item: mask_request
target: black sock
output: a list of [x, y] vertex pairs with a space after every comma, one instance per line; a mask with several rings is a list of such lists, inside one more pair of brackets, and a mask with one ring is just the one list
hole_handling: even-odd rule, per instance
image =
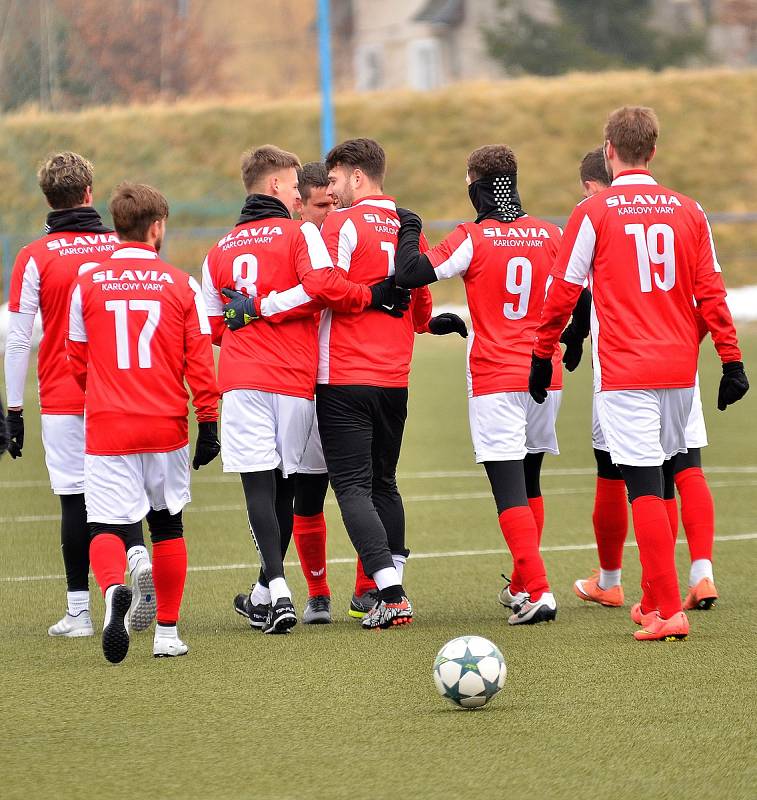
[[380, 590], [380, 595], [382, 600], [387, 603], [400, 603], [405, 594], [402, 585], [394, 585]]

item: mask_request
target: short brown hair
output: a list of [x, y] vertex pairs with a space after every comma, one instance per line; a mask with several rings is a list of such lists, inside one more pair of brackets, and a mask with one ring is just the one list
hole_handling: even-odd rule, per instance
[[94, 169], [91, 162], [74, 152], [67, 151], [49, 155], [39, 168], [37, 173], [38, 183], [49, 204], [53, 209], [60, 210], [74, 207], [83, 204], [86, 189], [92, 186]]
[[308, 162], [298, 169], [298, 173], [299, 191], [303, 202], [307, 202], [313, 188], [321, 188], [329, 186], [327, 169], [323, 162]]
[[659, 122], [655, 113], [651, 108], [636, 106], [624, 106], [612, 112], [607, 121], [604, 132], [605, 140], [610, 142], [616, 150], [618, 156], [624, 163], [636, 165], [651, 160], [659, 133]]
[[471, 181], [517, 171], [517, 159], [512, 149], [505, 144], [494, 144], [480, 147], [472, 152], [468, 157], [467, 164], [467, 170]]
[[251, 192], [261, 181], [272, 173], [291, 168], [299, 169], [301, 165], [299, 159], [295, 154], [281, 149], [276, 146], [268, 144], [248, 151], [242, 155], [241, 168], [242, 180], [246, 191]]
[[169, 213], [169, 209], [167, 199], [160, 191], [146, 184], [136, 184], [128, 182], [122, 182], [114, 189], [110, 199], [108, 208], [113, 218], [114, 226], [120, 238], [124, 240], [142, 242], [146, 240], [148, 229], [153, 222], [167, 218]]
[[386, 159], [385, 152], [379, 143], [372, 139], [366, 138], [356, 138], [344, 142], [334, 147], [327, 155], [325, 159], [325, 165], [328, 170], [341, 166], [360, 169], [370, 179], [382, 185], [386, 170]]
[[605, 186], [609, 186], [611, 182], [607, 172], [604, 154], [604, 148], [600, 146], [588, 152], [581, 161], [580, 168], [580, 179], [582, 183], [589, 181], [600, 183]]

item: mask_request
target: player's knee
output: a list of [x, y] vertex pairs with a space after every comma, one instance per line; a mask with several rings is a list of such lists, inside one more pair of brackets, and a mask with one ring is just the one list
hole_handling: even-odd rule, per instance
[[115, 535], [122, 539], [127, 550], [133, 546], [144, 545], [144, 541], [141, 521], [136, 523], [122, 524], [100, 523], [101, 522], [88, 523], [88, 528], [91, 541], [97, 536], [103, 534]]
[[183, 525], [182, 512], [171, 515], [167, 509], [158, 510], [151, 509], [147, 516], [147, 520], [150, 533], [150, 537], [153, 544], [160, 542], [183, 537]]
[[597, 466], [597, 477], [610, 480], [622, 480], [623, 476], [620, 470], [612, 461], [610, 453], [602, 450], [594, 449], [594, 453]]

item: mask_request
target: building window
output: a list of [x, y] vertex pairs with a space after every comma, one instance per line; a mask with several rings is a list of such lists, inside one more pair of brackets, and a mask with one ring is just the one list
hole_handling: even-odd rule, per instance
[[368, 91], [382, 89], [384, 82], [383, 49], [380, 44], [367, 44], [359, 47], [356, 52], [356, 63], [355, 67], [356, 77], [356, 83], [358, 91]]
[[417, 90], [426, 91], [436, 88], [442, 84], [441, 54], [438, 40], [431, 38], [412, 40], [408, 45], [408, 64], [409, 70], [408, 81], [411, 87]]

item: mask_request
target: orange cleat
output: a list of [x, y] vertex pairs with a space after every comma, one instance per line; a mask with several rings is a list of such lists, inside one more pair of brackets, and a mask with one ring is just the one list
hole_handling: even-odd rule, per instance
[[683, 604], [684, 610], [691, 610], [695, 609], [702, 610], [707, 610], [711, 608], [719, 596], [713, 581], [709, 578], [704, 577], [694, 587], [690, 587]]
[[687, 639], [689, 631], [689, 623], [686, 615], [682, 610], [667, 619], [662, 618], [656, 611], [653, 619], [646, 619], [650, 615], [645, 615], [644, 627], [633, 634], [636, 641], [678, 641]]
[[607, 607], [621, 607], [624, 603], [624, 594], [622, 586], [618, 585], [605, 589], [600, 588], [599, 583], [599, 570], [593, 570], [591, 578], [575, 581], [573, 588], [576, 595], [582, 600], [587, 601], [594, 602]]
[[639, 602], [634, 604], [631, 608], [630, 614], [633, 622], [638, 625], [645, 626], [648, 622], [652, 621], [657, 613], [656, 609], [646, 613], [642, 613], [641, 608], [641, 603]]

